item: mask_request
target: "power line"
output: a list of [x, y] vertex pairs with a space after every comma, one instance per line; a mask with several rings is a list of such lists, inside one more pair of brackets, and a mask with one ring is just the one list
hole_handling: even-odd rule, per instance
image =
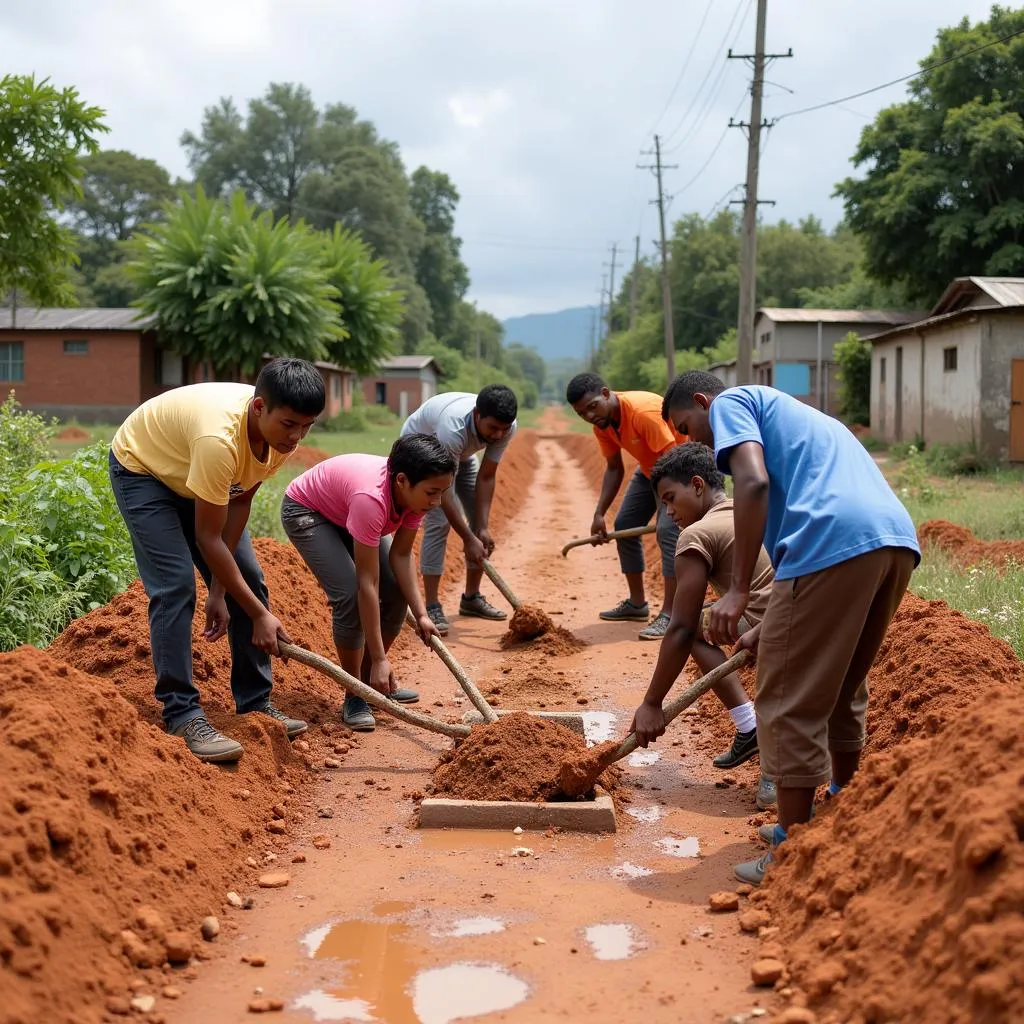
[[917, 71], [894, 79], [868, 89], [808, 107], [784, 113], [775, 118], [777, 122], [789, 118], [835, 106], [866, 96], [912, 79], [981, 51], [1008, 41], [1024, 34], [1023, 28], [1000, 38], [978, 45], [922, 68]]
[[734, 184], [715, 202], [707, 214], [702, 218], [706, 221], [711, 219], [714, 215], [725, 203], [729, 197], [743, 186], [739, 184]]
[[691, 179], [678, 189], [677, 192], [684, 192], [689, 188], [700, 178], [710, 165], [728, 134], [731, 127], [733, 119], [739, 111], [746, 98], [746, 89], [743, 95], [733, 112], [730, 118], [730, 123], [726, 125], [722, 133], [705, 162]]

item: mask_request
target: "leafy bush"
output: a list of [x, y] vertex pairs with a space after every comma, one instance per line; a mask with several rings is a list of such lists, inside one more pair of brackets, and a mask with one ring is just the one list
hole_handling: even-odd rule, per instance
[[349, 411], [342, 411], [324, 422], [324, 430], [331, 432], [361, 432], [368, 429], [368, 417], [362, 408], [354, 407]]
[[253, 500], [247, 528], [252, 537], [271, 537], [287, 544], [287, 539], [280, 520], [280, 509], [286, 487], [290, 481], [289, 477], [279, 475], [263, 483]]
[[869, 425], [870, 419], [871, 345], [851, 331], [834, 348], [834, 354], [837, 365], [840, 390], [840, 413], [846, 421], [853, 424]]
[[924, 449], [925, 458], [930, 471], [938, 475], [949, 476], [963, 476], [974, 475], [986, 472], [992, 468], [991, 460], [986, 459], [974, 444], [933, 444]]
[[37, 463], [52, 457], [53, 453], [50, 443], [60, 428], [59, 422], [55, 419], [47, 420], [40, 416], [22, 409], [12, 390], [0, 408], [0, 509], [5, 494]]

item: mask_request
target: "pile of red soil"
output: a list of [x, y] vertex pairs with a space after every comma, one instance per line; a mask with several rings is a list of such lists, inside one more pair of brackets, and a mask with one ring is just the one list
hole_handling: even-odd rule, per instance
[[507, 646], [512, 642], [531, 640], [554, 628], [554, 625], [549, 616], [540, 608], [530, 605], [521, 605], [513, 614], [507, 633], [502, 639], [502, 645]]
[[453, 750], [443, 756], [432, 777], [436, 793], [460, 799], [476, 800], [544, 802], [558, 791], [559, 768], [564, 760], [586, 752], [584, 738], [557, 723], [523, 713], [515, 713], [500, 717], [496, 723], [474, 727], [469, 737]]
[[304, 470], [310, 468], [331, 457], [330, 453], [310, 445], [301, 445], [290, 455], [287, 464], [301, 466]]
[[966, 527], [943, 520], [929, 520], [918, 528], [918, 538], [924, 547], [936, 547], [952, 555], [958, 563], [965, 566], [984, 563], [1002, 567], [1009, 563], [1024, 565], [1024, 540], [983, 541], [979, 539]]
[[524, 664], [517, 658], [515, 665], [507, 664], [503, 666], [499, 678], [485, 688], [485, 692], [495, 705], [503, 708], [519, 710], [537, 710], [565, 708], [571, 705], [575, 708], [582, 692], [574, 679], [568, 678], [565, 671], [552, 668], [549, 664]]
[[901, 745], [869, 760], [829, 813], [792, 837], [780, 849], [764, 892], [793, 981], [824, 1019], [874, 1024], [885, 1022], [1002, 1022], [1024, 1018], [1024, 734], [1019, 725], [1020, 697], [982, 689], [972, 707], [938, 736]]
[[88, 432], [78, 427], [71, 426], [63, 429], [56, 435], [56, 440], [67, 442], [85, 442], [91, 439]]

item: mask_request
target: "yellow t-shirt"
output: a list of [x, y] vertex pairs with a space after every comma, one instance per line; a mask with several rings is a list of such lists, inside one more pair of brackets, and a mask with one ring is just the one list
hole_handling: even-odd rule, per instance
[[235, 383], [209, 382], [175, 388], [151, 399], [132, 412], [118, 430], [112, 442], [113, 456], [129, 471], [153, 476], [179, 495], [201, 499], [212, 504], [223, 505], [274, 474], [289, 456], [269, 449], [265, 461], [261, 461], [252, 453], [247, 434], [247, 412], [254, 393], [254, 386]]

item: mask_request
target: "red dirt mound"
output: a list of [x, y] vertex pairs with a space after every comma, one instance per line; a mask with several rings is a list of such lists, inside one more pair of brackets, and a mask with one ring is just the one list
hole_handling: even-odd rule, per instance
[[1020, 697], [982, 689], [971, 708], [940, 736], [909, 743], [870, 759], [830, 812], [783, 844], [764, 890], [794, 984], [805, 992], [811, 1006], [828, 1019], [860, 1024], [890, 1022], [992, 1024], [1024, 1018], [1024, 735], [1019, 724]]
[[1024, 540], [983, 541], [979, 539], [966, 527], [943, 520], [930, 520], [918, 527], [918, 536], [922, 546], [936, 547], [949, 553], [962, 565], [985, 563], [1000, 567], [1010, 563], [1024, 566]]
[[291, 455], [287, 461], [288, 464], [300, 466], [303, 469], [308, 469], [331, 457], [330, 453], [310, 445], [300, 445]]
[[89, 440], [90, 436], [88, 432], [78, 427], [71, 426], [63, 429], [56, 436], [56, 440], [67, 442], [85, 442]]
[[177, 739], [144, 722], [110, 682], [91, 677], [31, 647], [0, 655], [0, 712], [4, 741], [0, 746], [0, 947], [4, 997], [0, 1010], [2, 1024], [32, 1024], [41, 1020], [98, 1022], [107, 997], [122, 993], [130, 972], [164, 963], [163, 934], [181, 928], [199, 945], [199, 920], [219, 910], [224, 892], [245, 882], [248, 871], [243, 862], [263, 832], [272, 805], [285, 800], [286, 766], [295, 763], [281, 727], [265, 719], [250, 719], [233, 731], [246, 742], [246, 755], [234, 774], [196, 761]]
[[585, 742], [580, 736], [559, 724], [523, 713], [514, 713], [500, 718], [496, 723], [474, 727], [470, 736], [457, 747], [443, 756], [432, 776], [437, 793], [460, 799], [545, 802], [557, 791], [560, 765], [568, 757], [585, 752]]

